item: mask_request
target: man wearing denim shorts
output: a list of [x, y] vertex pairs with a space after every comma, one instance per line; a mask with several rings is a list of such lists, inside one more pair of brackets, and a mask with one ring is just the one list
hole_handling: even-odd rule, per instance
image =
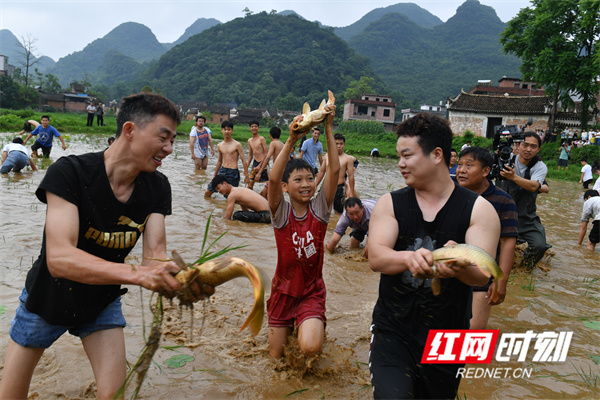
[[[173, 275], [180, 270], [173, 262], [161, 262], [154, 259], [167, 259], [165, 225], [165, 216], [171, 214], [171, 190], [167, 177], [155, 170], [172, 151], [180, 116], [175, 104], [160, 95], [142, 93], [124, 98], [117, 120], [116, 140], [109, 148], [101, 152], [63, 157], [51, 165], [36, 192], [36, 196], [47, 205], [46, 220], [40, 255], [28, 274], [10, 330], [10, 338], [0, 386], [0, 398], [26, 398], [34, 370], [44, 351], [66, 331], [80, 337], [94, 373], [98, 398], [112, 398], [124, 381], [126, 374], [126, 359], [123, 328], [125, 324], [119, 297], [127, 291], [120, 284], [133, 284], [172, 297], [181, 287]], [[124, 260], [144, 232], [142, 265], [126, 264]], [[197, 298], [203, 297], [203, 290], [195, 285], [193, 289]], [[212, 292], [212, 288], [206, 287], [206, 293]]]

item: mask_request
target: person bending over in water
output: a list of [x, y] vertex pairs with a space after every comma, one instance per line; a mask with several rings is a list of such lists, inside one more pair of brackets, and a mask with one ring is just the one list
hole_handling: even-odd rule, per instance
[[[235, 187], [228, 183], [225, 176], [221, 175], [217, 175], [211, 182], [211, 186], [215, 188], [219, 193], [226, 197], [227, 201], [227, 209], [224, 218], [248, 222], [269, 223], [271, 222], [268, 203], [266, 199], [252, 189]], [[242, 211], [233, 212], [235, 204], [239, 204], [242, 208]]]

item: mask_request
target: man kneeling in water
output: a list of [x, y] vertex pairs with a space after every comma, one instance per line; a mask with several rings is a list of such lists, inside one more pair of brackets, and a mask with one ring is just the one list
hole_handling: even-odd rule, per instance
[[[267, 200], [258, 193], [253, 190], [246, 188], [234, 187], [228, 183], [224, 175], [217, 175], [212, 180], [211, 185], [218, 192], [227, 198], [227, 209], [224, 219], [231, 219], [246, 222], [270, 223], [270, 217], [269, 208]], [[242, 211], [233, 212], [235, 204], [239, 204], [242, 208]]]

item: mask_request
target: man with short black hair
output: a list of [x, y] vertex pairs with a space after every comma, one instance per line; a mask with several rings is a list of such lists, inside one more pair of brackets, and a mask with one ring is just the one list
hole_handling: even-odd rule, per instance
[[[475, 193], [456, 184], [450, 177], [448, 168], [453, 135], [447, 120], [428, 113], [421, 113], [401, 123], [396, 130], [398, 137], [396, 149], [399, 157], [398, 165], [407, 187], [380, 197], [371, 215], [369, 242], [369, 267], [380, 274], [379, 295], [374, 309], [369, 363], [375, 399], [438, 398], [455, 398], [462, 376], [457, 373], [462, 364], [426, 364], [421, 361], [430, 329], [468, 329], [471, 314], [472, 286], [484, 285], [489, 279], [474, 265], [460, 266], [450, 262], [438, 262], [434, 272], [433, 250], [452, 243], [466, 243], [480, 247], [489, 254], [495, 254], [499, 238], [500, 222], [491, 204]], [[440, 278], [440, 289], [437, 295], [432, 290], [433, 276]]]
[[[265, 198], [253, 190], [248, 188], [233, 187], [226, 179], [224, 175], [216, 175], [211, 182], [211, 186], [219, 193], [226, 197], [227, 201], [227, 207], [224, 219], [238, 220], [244, 222], [269, 223], [271, 222], [268, 203]], [[241, 205], [242, 210], [234, 212], [235, 204]]]
[[214, 150], [211, 130], [205, 126], [206, 118], [201, 115], [196, 117], [195, 127], [193, 126], [189, 135], [190, 139], [191, 158], [194, 160], [195, 170], [206, 170], [208, 163], [208, 159], [209, 155], [208, 151], [210, 146], [210, 154], [214, 157]]
[[517, 206], [519, 227], [519, 240], [529, 243], [521, 264], [524, 268], [531, 270], [544, 255], [547, 249], [551, 247], [546, 241], [545, 230], [536, 211], [536, 200], [539, 190], [543, 188], [545, 178], [548, 170], [546, 164], [537, 156], [541, 146], [541, 140], [538, 135], [533, 132], [524, 132], [522, 141], [518, 144], [518, 154], [514, 159], [514, 166], [506, 165], [500, 173], [503, 179], [497, 180], [496, 185], [511, 195]]
[[470, 322], [470, 329], [486, 329], [492, 306], [500, 304], [504, 301], [507, 290], [507, 286], [513, 263], [516, 240], [518, 233], [518, 217], [516, 204], [508, 193], [497, 187], [489, 180], [490, 174], [493, 164], [493, 157], [487, 150], [480, 147], [469, 147], [461, 152], [457, 170], [457, 180], [460, 185], [479, 194], [492, 204], [498, 215], [501, 223], [500, 240], [497, 252], [492, 255], [496, 260], [504, 275], [503, 279], [498, 282], [498, 297], [495, 302], [492, 298], [492, 291], [491, 280], [486, 285], [473, 288], [473, 315]]
[[13, 139], [12, 143], [6, 145], [2, 150], [2, 166], [0, 169], [0, 174], [6, 174], [11, 171], [18, 172], [29, 164], [32, 170], [38, 170], [30, 155], [26, 147], [22, 145], [24, 141], [19, 137]]
[[[180, 116], [175, 104], [162, 96], [150, 93], [142, 93], [124, 98], [117, 119], [116, 139], [112, 146], [100, 152], [62, 157], [49, 167], [35, 194], [47, 206], [40, 256], [28, 272], [15, 317], [11, 323], [10, 336], [0, 387], [0, 399], [27, 398], [30, 383], [35, 368], [45, 350], [67, 331], [80, 338], [94, 374], [97, 388], [96, 398], [113, 398], [126, 378], [126, 354], [123, 328], [126, 323], [121, 308], [121, 297], [126, 291], [120, 285], [136, 285], [172, 297], [181, 286], [174, 276], [181, 268], [168, 259], [166, 247], [165, 216], [171, 214], [171, 188], [167, 178], [156, 170], [172, 151]], [[143, 250], [141, 266], [126, 262], [126, 258], [137, 242], [143, 236]], [[195, 282], [191, 286], [196, 301], [215, 291], [210, 287], [200, 288]]]
[[[327, 246], [329, 252], [334, 253], [337, 245], [345, 233], [349, 226], [353, 229], [350, 235], [350, 248], [357, 248], [369, 233], [369, 224], [372, 211], [376, 203], [376, 200], [368, 199], [361, 200], [355, 197], [349, 197], [344, 204], [344, 211], [335, 227], [334, 232]], [[368, 251], [367, 242], [365, 242], [365, 257], [368, 257]]]

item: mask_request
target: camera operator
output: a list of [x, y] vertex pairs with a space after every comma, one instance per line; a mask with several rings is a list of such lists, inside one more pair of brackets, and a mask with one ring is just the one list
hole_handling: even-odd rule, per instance
[[499, 172], [503, 179], [497, 179], [497, 186], [509, 193], [513, 198], [517, 206], [519, 227], [518, 228], [519, 239], [528, 243], [528, 248], [525, 254], [521, 265], [531, 270], [543, 256], [547, 249], [552, 247], [546, 243], [545, 229], [536, 213], [536, 197], [544, 182], [547, 172], [547, 167], [537, 155], [541, 146], [541, 140], [538, 135], [533, 132], [526, 132], [522, 134], [523, 141], [519, 143], [518, 154], [515, 158], [513, 167], [507, 165]]

